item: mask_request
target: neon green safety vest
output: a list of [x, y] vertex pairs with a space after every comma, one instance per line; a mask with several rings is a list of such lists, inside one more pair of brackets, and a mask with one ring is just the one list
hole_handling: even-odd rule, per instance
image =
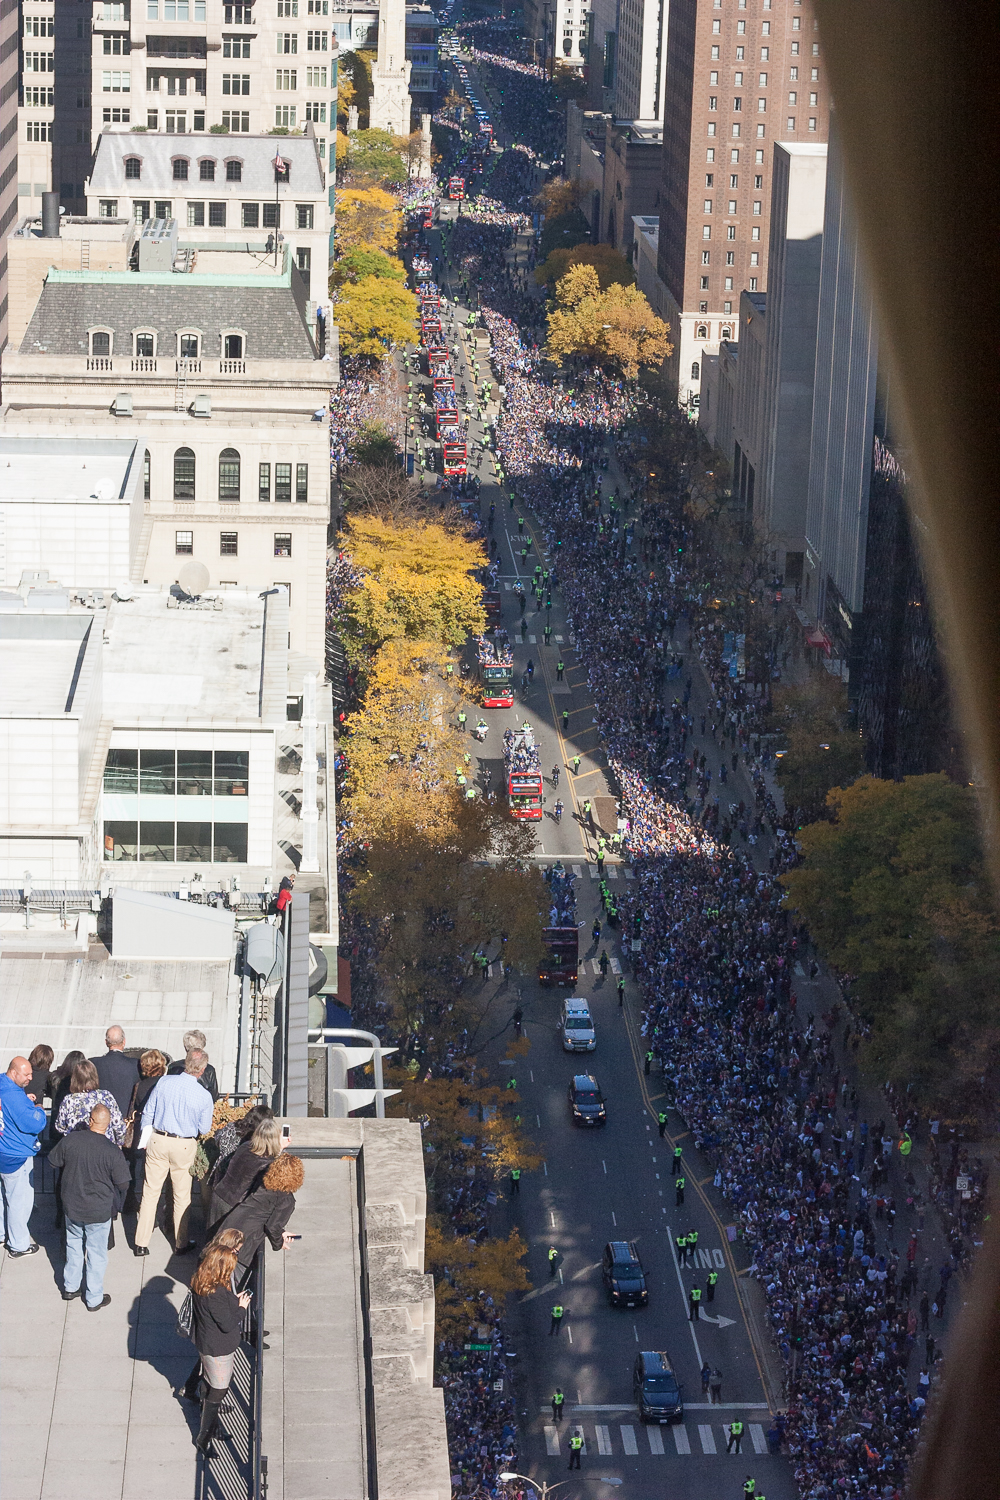
[[569, 1446], [572, 1451], [579, 1451], [583, 1445], [583, 1438], [580, 1436], [574, 1436], [570, 1438]]
[[562, 1317], [563, 1313], [563, 1308], [559, 1304], [552, 1307], [552, 1317], [557, 1319]]
[[564, 1401], [564, 1394], [558, 1390], [554, 1394], [552, 1400], [553, 1404], [557, 1407], [561, 1407]]
[[734, 1436], [741, 1436], [743, 1431], [743, 1422], [734, 1421], [730, 1426], [730, 1433]]
[[691, 1290], [690, 1294], [690, 1298], [694, 1303], [700, 1302], [701, 1296], [701, 1289], [696, 1287]]

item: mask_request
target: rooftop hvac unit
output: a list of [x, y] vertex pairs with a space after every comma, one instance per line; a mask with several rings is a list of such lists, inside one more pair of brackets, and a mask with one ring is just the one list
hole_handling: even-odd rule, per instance
[[193, 413], [195, 417], [199, 417], [206, 418], [211, 417], [211, 397], [207, 394], [200, 394], [195, 397], [193, 405]]
[[172, 273], [178, 248], [178, 224], [175, 218], [164, 219], [149, 219], [143, 225], [139, 240], [139, 273]]
[[115, 398], [112, 404], [112, 413], [117, 416], [124, 416], [131, 417], [133, 414], [133, 396], [129, 393], [118, 393]]

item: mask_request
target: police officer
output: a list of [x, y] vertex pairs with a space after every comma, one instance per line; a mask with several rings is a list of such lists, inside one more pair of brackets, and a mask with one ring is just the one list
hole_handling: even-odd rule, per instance
[[685, 1178], [679, 1175], [676, 1180], [675, 1187], [676, 1196], [675, 1201], [675, 1206], [679, 1207], [683, 1205], [684, 1201]]
[[689, 1293], [689, 1308], [690, 1306], [689, 1319], [692, 1321], [700, 1321], [699, 1316], [702, 1293], [700, 1287], [693, 1287]]
[[558, 1256], [558, 1252], [556, 1248], [550, 1246], [548, 1253], [548, 1260], [550, 1276], [554, 1276], [556, 1273]]
[[687, 1244], [691, 1267], [694, 1268], [696, 1264], [696, 1254], [698, 1238], [698, 1231], [691, 1231], [687, 1236]]
[[713, 1270], [709, 1272], [707, 1280], [707, 1296], [706, 1300], [710, 1302], [714, 1301], [715, 1288], [719, 1278], [719, 1273]]
[[592, 826], [592, 804], [590, 799], [585, 799], [583, 806], [583, 816], [589, 826]]
[[764, 1500], [764, 1496], [756, 1497], [756, 1481], [748, 1474], [743, 1486], [743, 1492], [746, 1497], [755, 1497], [755, 1500]]
[[625, 993], [625, 982], [623, 976], [619, 976], [617, 982], [617, 986], [618, 1002], [619, 1008], [623, 1008]]
[[467, 719], [467, 715], [464, 709], [459, 711], [457, 718], [461, 733], [465, 733]]
[[551, 1310], [551, 1318], [549, 1335], [555, 1334], [558, 1335], [564, 1312], [562, 1305], [556, 1303]]
[[602, 978], [606, 978], [610, 963], [606, 950], [602, 949], [599, 961], [599, 966]]
[[557, 662], [556, 668], [557, 674], [557, 682], [562, 682], [565, 666], [564, 661], [560, 658]]
[[741, 1450], [741, 1444], [744, 1428], [744, 1424], [740, 1421], [732, 1421], [729, 1426], [729, 1432], [726, 1452], [728, 1453], [734, 1450], [738, 1455]]
[[672, 1170], [671, 1175], [677, 1175], [681, 1168], [681, 1161], [683, 1150], [682, 1145], [675, 1145], [673, 1151]]
[[520, 1186], [521, 1168], [515, 1167], [510, 1170], [510, 1182], [511, 1196], [519, 1195]]
[[664, 1139], [667, 1121], [667, 1116], [665, 1112], [660, 1111], [658, 1117], [658, 1130], [659, 1138]]
[[[568, 731], [569, 711], [564, 709], [562, 712], [562, 729], [564, 736]], [[579, 766], [579, 757], [575, 757], [574, 771]]]
[[553, 1420], [557, 1422], [561, 1421], [564, 1399], [564, 1395], [561, 1389], [557, 1387], [552, 1397], [551, 1401]]
[[[578, 774], [580, 769], [581, 759], [579, 755], [573, 756], [573, 763], [572, 761], [574, 775]], [[563, 714], [564, 721], [568, 720], [568, 714], [565, 710]]]
[[570, 1462], [568, 1466], [570, 1470], [581, 1468], [581, 1452], [583, 1445], [583, 1436], [578, 1428], [569, 1439], [570, 1457]]
[[675, 1240], [679, 1267], [685, 1267], [688, 1248], [686, 1235], [676, 1235]]
[[647, 1049], [644, 1060], [644, 1074], [648, 1076], [651, 1070], [651, 1066], [654, 1058], [653, 1050]]

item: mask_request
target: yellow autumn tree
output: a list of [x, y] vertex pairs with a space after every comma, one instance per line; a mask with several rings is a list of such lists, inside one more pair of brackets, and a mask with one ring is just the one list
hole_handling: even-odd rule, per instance
[[546, 353], [559, 367], [567, 357], [578, 356], [616, 365], [628, 379], [635, 378], [641, 365], [659, 365], [671, 352], [668, 325], [655, 315], [643, 293], [634, 287], [613, 283], [602, 292], [597, 271], [592, 265], [576, 264], [556, 284], [556, 306], [549, 315]]
[[578, 181], [561, 177], [544, 183], [532, 202], [548, 218], [556, 218], [570, 213], [579, 206], [580, 190]]
[[391, 640], [431, 641], [453, 647], [461, 645], [469, 634], [481, 634], [485, 627], [481, 584], [471, 575], [487, 562], [484, 545], [434, 523], [395, 524], [370, 516], [355, 516], [348, 521], [345, 546], [364, 575], [362, 584], [350, 594], [346, 610], [360, 643], [376, 649]]
[[340, 290], [336, 303], [335, 316], [339, 329], [341, 351], [345, 354], [376, 360], [388, 358], [392, 345], [415, 341], [416, 335], [417, 297], [397, 280], [381, 275], [367, 275], [354, 282], [346, 282]]
[[402, 222], [402, 212], [396, 199], [382, 188], [374, 187], [347, 187], [336, 193], [336, 230], [338, 250], [341, 254], [355, 248], [376, 249], [391, 253], [395, 251]]
[[496, 1310], [502, 1311], [509, 1296], [530, 1290], [531, 1283], [523, 1263], [528, 1247], [515, 1227], [506, 1239], [491, 1237], [478, 1245], [452, 1236], [436, 1218], [428, 1219], [425, 1241], [425, 1263], [435, 1282], [436, 1316], [436, 1337], [462, 1343], [489, 1312], [488, 1297]]

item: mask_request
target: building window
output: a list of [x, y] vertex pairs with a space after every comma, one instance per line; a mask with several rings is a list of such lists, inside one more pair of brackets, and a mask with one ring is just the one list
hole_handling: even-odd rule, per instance
[[207, 182], [215, 182], [216, 162], [212, 159], [204, 159], [199, 162], [199, 180]]
[[724, 281], [724, 289], [728, 291], [733, 291], [733, 277], [727, 276]]
[[150, 332], [138, 332], [133, 334], [134, 356], [138, 358], [155, 358], [155, 335]]
[[249, 60], [251, 55], [250, 46], [250, 37], [234, 36], [223, 36], [223, 58], [245, 59]]
[[701, 263], [704, 265], [710, 265], [710, 251], [706, 250], [702, 250]]
[[181, 158], [173, 160], [172, 167], [172, 173], [174, 181], [184, 181], [188, 180], [189, 172], [189, 164], [187, 159]]
[[143, 468], [143, 495], [144, 499], [150, 499], [150, 486], [151, 482], [150, 471], [150, 456], [148, 448], [144, 453]]
[[278, 33], [276, 40], [276, 50], [279, 55], [284, 54], [284, 55], [297, 54], [297, 34], [287, 33]]
[[762, 191], [763, 183], [763, 179], [762, 175], [755, 175], [754, 182], [755, 190]]
[[700, 380], [700, 363], [697, 361], [693, 361], [691, 368], [691, 380]]
[[172, 217], [172, 203], [167, 200], [155, 200], [155, 218], [166, 219]]
[[732, 337], [732, 329], [727, 326], [723, 326], [720, 332], [720, 337], [725, 340], [729, 341]]
[[735, 264], [735, 252], [731, 251], [726, 251], [726, 264], [731, 266]]
[[195, 456], [193, 450], [187, 447], [177, 449], [174, 456], [174, 500], [195, 500]]
[[138, 822], [134, 821], [109, 820], [104, 822], [104, 861], [121, 861], [136, 862], [138, 855]]
[[696, 337], [703, 340], [708, 338], [708, 329], [706, 325], [698, 325], [696, 332]]
[[[263, 226], [267, 228], [281, 228], [281, 216], [280, 203], [270, 202], [263, 203]], [[294, 108], [291, 113], [294, 115]]]
[[791, 54], [796, 56], [799, 55], [799, 50], [800, 50], [798, 41], [793, 41], [791, 44]]
[[226, 206], [225, 202], [214, 202], [209, 204], [209, 227], [226, 227]]
[[105, 331], [96, 331], [91, 334], [91, 357], [110, 357], [112, 333]]
[[325, 31], [309, 31], [307, 34], [307, 50], [316, 52], [328, 50], [328, 33]]
[[199, 355], [199, 335], [195, 333], [180, 333], [178, 337], [178, 354], [181, 359], [197, 359]]
[[165, 112], [165, 134], [182, 134], [187, 133], [187, 116], [186, 111], [179, 111], [168, 108]]
[[758, 216], [762, 214], [762, 202], [758, 200], [753, 202], [753, 215]]
[[292, 554], [292, 535], [289, 533], [274, 533], [274, 557], [290, 558]]
[[283, 105], [275, 107], [275, 126], [279, 128], [288, 129], [296, 127], [296, 107]]
[[737, 211], [737, 200], [728, 200], [728, 213], [731, 215], [735, 215]]
[[240, 182], [242, 179], [242, 161], [230, 160], [226, 162], [226, 180], [229, 182]]
[[795, 128], [795, 117], [789, 117], [786, 122], [786, 129], [790, 132], [794, 132]]
[[709, 277], [703, 275], [700, 279], [700, 290], [707, 291], [709, 288]]
[[707, 152], [706, 159], [708, 163], [714, 163], [715, 159], [715, 148], [707, 148]]
[[712, 212], [712, 199], [704, 199], [704, 211], [707, 215]]
[[[106, 93], [117, 93], [130, 92], [130, 83], [131, 75], [129, 71], [123, 72], [102, 72], [102, 91]], [[53, 54], [49, 54], [50, 59]]]
[[736, 240], [736, 227], [731, 225], [727, 227], [727, 239], [732, 240]]
[[790, 91], [788, 95], [788, 104], [793, 106], [797, 104], [797, 93], [794, 91]]
[[314, 208], [312, 204], [297, 204], [295, 211], [295, 227], [300, 230], [312, 230], [314, 221]]
[[700, 301], [699, 304], [699, 311], [702, 313], [707, 313], [708, 309], [708, 305], [707, 301]]
[[751, 277], [749, 281], [749, 290], [753, 292], [757, 290], [758, 286], [758, 277]]
[[243, 336], [239, 334], [225, 334], [224, 339], [224, 359], [243, 359], [244, 341]]
[[238, 556], [238, 533], [234, 531], [224, 531], [220, 533], [220, 556]]
[[229, 111], [222, 111], [222, 123], [224, 132], [239, 133], [250, 133], [250, 119], [249, 112]]
[[187, 221], [188, 227], [197, 227], [204, 226], [205, 220], [205, 207], [204, 202], [200, 201], [189, 202], [187, 206]]
[[219, 501], [240, 501], [240, 476], [241, 462], [239, 452], [231, 447], [221, 451], [219, 462]]
[[764, 156], [763, 150], [759, 149], [755, 151], [755, 159], [756, 163], [763, 164]]
[[300, 463], [296, 465], [296, 503], [306, 503], [308, 500], [308, 464], [304, 463]]
[[750, 263], [753, 267], [759, 265], [759, 252], [752, 251], [750, 257]]
[[753, 226], [751, 230], [751, 240], [760, 241], [761, 235], [760, 226]]
[[711, 235], [711, 226], [707, 224], [703, 226], [703, 239], [710, 239]]
[[175, 553], [179, 555], [188, 555], [193, 554], [193, 532], [180, 530], [175, 532]]
[[791, 81], [798, 81], [798, 67], [791, 67], [789, 75]]
[[766, 112], [767, 103], [766, 98], [760, 97], [758, 100], [758, 113], [762, 113]]
[[256, 203], [244, 203], [242, 206], [242, 227], [247, 228], [259, 228], [259, 205]]
[[739, 123], [733, 123], [731, 127], [731, 133], [734, 138], [739, 138], [741, 134], [741, 127]]
[[295, 252], [296, 264], [298, 269], [303, 276], [308, 276], [311, 270], [311, 250], [307, 247], [297, 247]]
[[717, 110], [717, 96], [710, 96], [708, 106], [710, 111], [713, 111]]
[[715, 122], [709, 122], [707, 128], [708, 137], [715, 137], [717, 129]]
[[223, 73], [222, 78], [222, 95], [239, 95], [248, 96], [250, 92], [250, 75]]
[[[326, 123], [326, 104], [318, 101], [306, 102], [306, 120], [316, 123]], [[309, 70], [310, 73], [316, 70]]]
[[271, 465], [267, 462], [260, 462], [259, 467], [259, 475], [258, 498], [260, 502], [271, 502]]
[[732, 191], [738, 188], [738, 174], [730, 174], [730, 187]]
[[720, 49], [719, 45], [711, 45], [711, 60], [719, 60], [720, 56]]
[[760, 72], [758, 80], [758, 87], [767, 87], [768, 81], [768, 74], [765, 72]]
[[715, 19], [712, 23], [712, 33], [717, 35], [721, 33], [721, 20]]
[[740, 153], [739, 148], [732, 148], [730, 154], [730, 159], [731, 163], [738, 164], [740, 159]]
[[[327, 85], [327, 68], [324, 66], [307, 67], [307, 85], [311, 87], [326, 89]], [[325, 122], [326, 117], [325, 112], [319, 118]], [[334, 79], [334, 86], [336, 86], [336, 79]]]
[[275, 476], [274, 497], [276, 502], [291, 502], [292, 463], [275, 463]]
[[817, 128], [817, 119], [814, 117], [809, 117], [808, 126], [808, 132], [815, 132]]
[[115, 219], [118, 215], [118, 200], [102, 199], [99, 202], [99, 217], [103, 219]]
[[742, 112], [742, 99], [738, 97], [733, 99], [733, 112]]
[[139, 180], [141, 177], [141, 159], [136, 157], [129, 157], [125, 159], [125, 177], [129, 180]]
[[718, 86], [719, 76], [717, 71], [710, 72], [710, 86]]

